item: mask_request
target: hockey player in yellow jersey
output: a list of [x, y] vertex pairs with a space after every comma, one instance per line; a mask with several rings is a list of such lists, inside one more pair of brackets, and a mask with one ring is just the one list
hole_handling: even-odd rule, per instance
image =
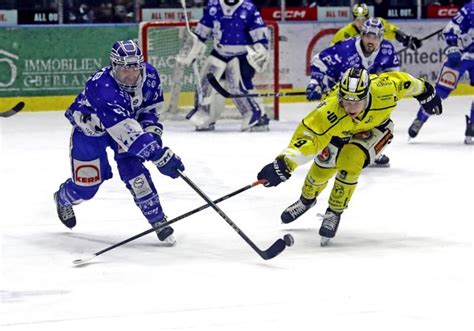
[[304, 118], [297, 128], [287, 148], [282, 151], [273, 162], [262, 168], [257, 177], [266, 180], [265, 187], [276, 186], [290, 177], [297, 167], [311, 161], [312, 165], [304, 181], [300, 198], [283, 211], [281, 218], [283, 223], [291, 223], [316, 204], [317, 197], [327, 185], [329, 180], [335, 175], [335, 180], [329, 199], [329, 206], [324, 216], [319, 233], [321, 237], [321, 245], [325, 245], [335, 236], [340, 220], [342, 212], [347, 208], [362, 169], [370, 163], [390, 143], [393, 136], [393, 123], [390, 116], [398, 101], [405, 96], [414, 96], [427, 113], [440, 115], [442, 111], [441, 99], [437, 96], [432, 84], [402, 72], [389, 72], [378, 75], [369, 75], [365, 69], [357, 68], [350, 68], [344, 72], [339, 82], [322, 102], [309, 114]]
[[[359, 4], [355, 4], [352, 11], [354, 19], [353, 21], [342, 28], [335, 34], [331, 42], [331, 45], [348, 38], [357, 36], [361, 33], [364, 22], [369, 18], [369, 11], [367, 5], [363, 3]], [[407, 35], [403, 32], [394, 24], [390, 24], [387, 20], [380, 18], [382, 20], [385, 32], [384, 38], [390, 40], [398, 40], [404, 47], [408, 47], [414, 51], [422, 46], [422, 41], [416, 37]]]

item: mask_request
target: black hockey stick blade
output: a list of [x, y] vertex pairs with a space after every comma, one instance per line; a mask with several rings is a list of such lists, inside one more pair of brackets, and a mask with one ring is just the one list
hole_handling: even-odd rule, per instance
[[21, 101], [11, 109], [7, 111], [3, 112], [0, 113], [0, 117], [7, 118], [12, 116], [19, 112], [24, 108], [25, 104], [23, 101]]
[[264, 260], [268, 260], [273, 258], [277, 256], [284, 251], [287, 245], [285, 241], [283, 239], [279, 239], [274, 243], [265, 251], [260, 251], [259, 254]]

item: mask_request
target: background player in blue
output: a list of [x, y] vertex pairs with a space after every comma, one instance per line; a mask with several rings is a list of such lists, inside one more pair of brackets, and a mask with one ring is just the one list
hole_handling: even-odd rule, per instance
[[[311, 78], [306, 90], [306, 96], [308, 101], [318, 100], [338, 82], [346, 70], [352, 67], [357, 68], [364, 68], [371, 74], [379, 74], [383, 72], [394, 71], [399, 71], [399, 60], [392, 43], [384, 39], [384, 31], [383, 22], [378, 18], [370, 18], [364, 22], [360, 36], [351, 38], [341, 41], [330, 47], [314, 55], [311, 66]], [[381, 154], [374, 161], [372, 166], [383, 167], [389, 167], [389, 158], [385, 155]]]
[[[213, 129], [223, 105], [217, 103], [216, 93], [205, 77], [207, 73], [213, 73], [218, 80], [225, 76], [227, 87], [231, 93], [241, 94], [250, 92], [253, 88], [252, 80], [256, 72], [263, 72], [266, 68], [269, 59], [268, 46], [268, 30], [259, 12], [250, 0], [210, 0], [199, 23], [194, 32], [198, 38], [198, 41], [188, 54], [182, 59], [183, 63], [191, 63], [202, 51], [205, 47], [204, 43], [212, 34], [214, 42], [213, 49], [201, 72], [202, 101], [200, 104], [197, 97], [194, 109], [186, 116], [196, 127], [200, 131]], [[243, 117], [242, 130], [268, 130], [269, 120], [255, 98], [239, 98], [234, 100], [235, 105]]]
[[[460, 78], [468, 71], [470, 81], [470, 85], [474, 87], [474, 3], [470, 2], [464, 6], [448, 24], [443, 32], [447, 47], [445, 51], [447, 58], [443, 65], [436, 84], [436, 92], [442, 99], [446, 99], [449, 95], [456, 87]], [[414, 121], [410, 127], [408, 132], [410, 137], [413, 138], [417, 136], [422, 126], [430, 116], [420, 108]], [[466, 115], [465, 144], [474, 144], [474, 100], [471, 105], [470, 117]]]
[[[72, 132], [70, 150], [72, 177], [61, 184], [59, 189], [54, 195], [59, 218], [68, 228], [72, 228], [77, 224], [72, 206], [92, 198], [105, 180], [112, 178], [112, 171], [107, 157], [106, 148], [110, 147], [114, 152], [120, 177], [132, 195], [136, 204], [151, 225], [155, 227], [166, 220], [155, 188], [149, 172], [142, 163], [147, 160], [152, 161], [161, 173], [174, 178], [178, 177], [178, 170], [185, 170], [181, 160], [167, 147], [163, 147], [161, 138], [163, 127], [159, 120], [159, 110], [163, 104], [163, 95], [159, 75], [154, 67], [144, 61], [140, 47], [133, 40], [115, 41], [110, 55], [111, 65], [103, 68], [94, 74], [86, 83], [85, 88], [66, 112], [66, 116], [74, 127]], [[174, 245], [173, 229], [169, 226], [157, 231], [158, 238], [169, 245]]]

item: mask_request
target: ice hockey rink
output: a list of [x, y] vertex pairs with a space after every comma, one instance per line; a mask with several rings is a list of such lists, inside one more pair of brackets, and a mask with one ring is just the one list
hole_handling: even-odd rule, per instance
[[[279, 215], [285, 207], [296, 200], [309, 165], [299, 168], [289, 181], [275, 188], [255, 187], [220, 204], [221, 209], [263, 250], [287, 233], [294, 235], [295, 244], [273, 259], [264, 262], [215, 211], [208, 209], [173, 224], [178, 243], [174, 248], [160, 247], [154, 233], [99, 256], [83, 267], [73, 267], [72, 260], [85, 257], [149, 228], [114, 168], [114, 178], [104, 183], [94, 199], [75, 207], [78, 225], [69, 231], [57, 218], [52, 196], [60, 183], [69, 177], [68, 140], [71, 128], [61, 112], [21, 113], [7, 119], [0, 119], [0, 220], [1, 238], [0, 327], [6, 330], [318, 330], [473, 330], [472, 299], [474, 147], [463, 144], [466, 115], [470, 108], [472, 97], [452, 97], [445, 101], [443, 115], [429, 120], [416, 140], [408, 142], [407, 130], [418, 108], [415, 99], [403, 100], [392, 116], [396, 125], [394, 140], [385, 153], [391, 157], [391, 168], [364, 170], [348, 210], [343, 215], [337, 236], [328, 247], [320, 247], [318, 232], [320, 221], [315, 214], [325, 212], [331, 183], [319, 199], [316, 206], [293, 224], [282, 226]], [[196, 133], [188, 123], [166, 122], [164, 140], [184, 161], [187, 176], [214, 200], [253, 182], [259, 170], [285, 147], [302, 116], [314, 106], [310, 104], [283, 104], [281, 121], [272, 123], [269, 133], [238, 133], [240, 121], [218, 121], [216, 133]], [[166, 214], [172, 218], [203, 204], [203, 200], [182, 180], [164, 177], [149, 163]]]

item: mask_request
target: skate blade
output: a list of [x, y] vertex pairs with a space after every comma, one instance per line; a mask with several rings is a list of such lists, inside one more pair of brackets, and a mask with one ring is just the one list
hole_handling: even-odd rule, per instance
[[320, 246], [323, 247], [327, 246], [329, 243], [331, 239], [332, 238], [322, 237], [321, 236]]

